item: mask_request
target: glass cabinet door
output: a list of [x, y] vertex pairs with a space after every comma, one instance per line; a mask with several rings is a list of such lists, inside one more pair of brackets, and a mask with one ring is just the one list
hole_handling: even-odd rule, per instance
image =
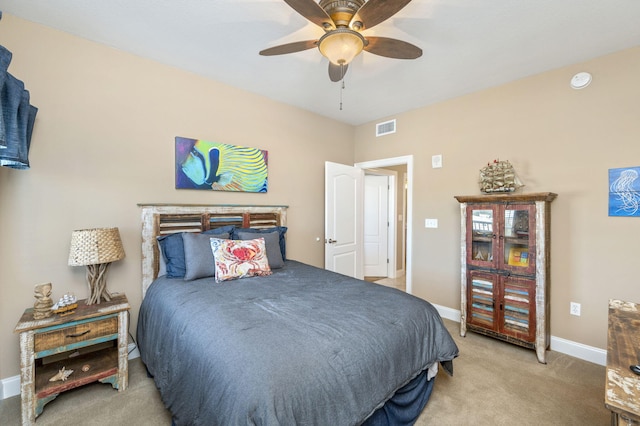
[[500, 238], [502, 245], [500, 264], [500, 268], [506, 269], [521, 274], [533, 274], [535, 270], [535, 211], [532, 205], [506, 205], [502, 210]]
[[467, 239], [467, 263], [475, 266], [484, 267], [493, 267], [495, 259], [497, 238], [496, 234], [497, 228], [497, 218], [495, 206], [480, 206], [471, 206], [467, 213], [467, 227], [471, 237]]

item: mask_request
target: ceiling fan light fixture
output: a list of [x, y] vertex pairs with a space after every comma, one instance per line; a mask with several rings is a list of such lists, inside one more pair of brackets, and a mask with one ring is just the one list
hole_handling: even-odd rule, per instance
[[361, 52], [366, 44], [364, 37], [359, 33], [347, 28], [339, 28], [323, 35], [318, 42], [318, 47], [322, 55], [326, 57], [331, 62], [337, 65], [347, 65]]

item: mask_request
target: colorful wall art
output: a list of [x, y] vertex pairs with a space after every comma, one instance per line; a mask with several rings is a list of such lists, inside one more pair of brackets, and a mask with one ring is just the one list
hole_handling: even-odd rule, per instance
[[623, 168], [609, 169], [609, 216], [640, 216], [640, 167], [632, 167], [628, 168]]
[[175, 157], [176, 189], [200, 189], [220, 191], [267, 192], [268, 182], [268, 152], [264, 150], [182, 137], [175, 137]]

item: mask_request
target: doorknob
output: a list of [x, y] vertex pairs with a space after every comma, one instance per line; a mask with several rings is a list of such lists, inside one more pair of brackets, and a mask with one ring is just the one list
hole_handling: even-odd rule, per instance
[[324, 241], [329, 244], [331, 244], [338, 242], [336, 241], [338, 240], [334, 240], [330, 238]]

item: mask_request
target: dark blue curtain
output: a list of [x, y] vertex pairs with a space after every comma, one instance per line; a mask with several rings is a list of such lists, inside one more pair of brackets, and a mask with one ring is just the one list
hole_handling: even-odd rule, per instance
[[[30, 105], [30, 96], [23, 83], [8, 72], [8, 67], [11, 61], [12, 53], [4, 47], [0, 45], [0, 165], [17, 169], [26, 169], [30, 168], [28, 157], [32, 132], [37, 111], [36, 107]], [[0, 20], [2, 15], [0, 11]]]

